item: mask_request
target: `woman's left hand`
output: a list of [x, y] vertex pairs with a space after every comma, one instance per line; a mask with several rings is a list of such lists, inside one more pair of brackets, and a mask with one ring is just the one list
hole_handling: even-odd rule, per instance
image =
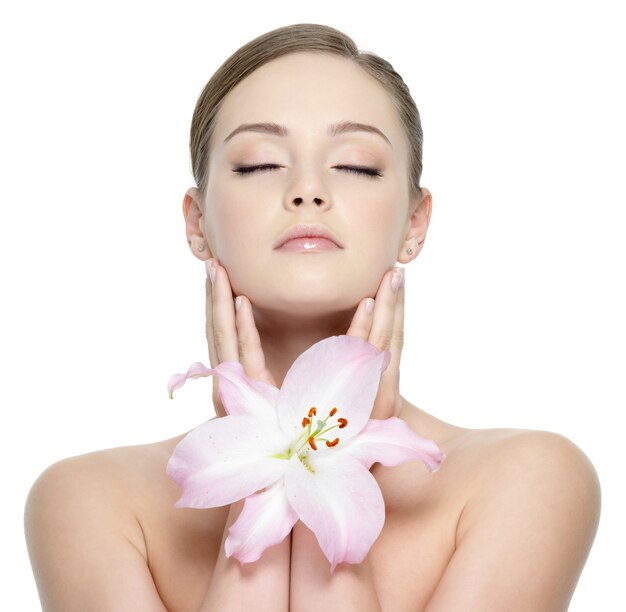
[[[383, 372], [371, 415], [375, 419], [384, 419], [394, 416], [399, 416], [402, 408], [402, 400], [399, 390], [399, 379], [400, 359], [404, 341], [404, 267], [394, 267], [384, 275], [378, 289], [375, 299], [365, 298], [359, 304], [346, 334], [359, 337], [382, 350], [391, 350], [391, 360], [386, 370]], [[399, 274], [397, 281], [397, 290], [392, 289], [392, 281], [394, 274]], [[373, 303], [372, 313], [368, 313], [366, 309], [368, 301]]]

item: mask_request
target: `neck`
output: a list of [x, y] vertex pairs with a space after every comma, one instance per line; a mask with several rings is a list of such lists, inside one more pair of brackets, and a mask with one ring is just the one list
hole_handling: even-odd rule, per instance
[[254, 317], [265, 359], [265, 366], [272, 374], [278, 388], [280, 388], [287, 372], [295, 360], [305, 351], [317, 342], [332, 336], [346, 334], [356, 310], [356, 306], [346, 311], [336, 311], [314, 317], [291, 314], [263, 309], [253, 306]]

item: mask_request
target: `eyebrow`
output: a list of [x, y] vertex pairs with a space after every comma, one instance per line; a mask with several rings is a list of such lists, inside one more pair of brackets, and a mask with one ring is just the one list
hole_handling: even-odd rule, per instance
[[[242, 124], [235, 129], [225, 138], [224, 142], [228, 141], [237, 134], [246, 131], [265, 133], [282, 137], [287, 137], [290, 133], [286, 126], [271, 122], [260, 122], [258, 123], [252, 123]], [[330, 136], [336, 136], [344, 133], [361, 131], [376, 134], [380, 136], [393, 148], [391, 142], [381, 130], [374, 126], [352, 121], [343, 121], [329, 125], [326, 133]]]

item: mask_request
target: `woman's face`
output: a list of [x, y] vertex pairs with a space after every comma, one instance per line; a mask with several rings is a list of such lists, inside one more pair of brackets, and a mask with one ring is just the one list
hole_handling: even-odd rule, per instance
[[[408, 145], [396, 111], [382, 85], [345, 57], [299, 53], [283, 56], [264, 65], [240, 82], [223, 100], [211, 142], [207, 187], [204, 197], [201, 227], [211, 252], [227, 270], [234, 293], [246, 295], [255, 307], [309, 317], [352, 308], [366, 296], [374, 297], [383, 273], [396, 263], [409, 228]], [[321, 223], [333, 232], [344, 247], [326, 250], [291, 251], [273, 248], [279, 236], [293, 225], [303, 223]], [[362, 130], [329, 135], [329, 126], [346, 121], [373, 126], [385, 135]], [[284, 127], [287, 135], [245, 130], [231, 135], [240, 125], [270, 122]], [[375, 169], [383, 176], [374, 178], [347, 170], [339, 166], [357, 166]], [[236, 173], [237, 168], [269, 164], [274, 167], [245, 174]]]

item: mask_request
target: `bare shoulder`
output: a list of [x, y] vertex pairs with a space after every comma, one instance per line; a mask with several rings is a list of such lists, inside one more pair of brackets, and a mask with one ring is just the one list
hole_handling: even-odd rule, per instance
[[467, 504], [486, 495], [507, 500], [516, 495], [532, 496], [537, 502], [549, 502], [538, 506], [537, 510], [547, 515], [565, 503], [575, 501], [579, 511], [595, 516], [599, 513], [601, 496], [598, 476], [593, 465], [585, 453], [579, 447], [566, 437], [557, 433], [547, 431], [504, 429], [488, 430], [469, 430], [460, 443], [458, 450], [475, 470], [476, 480], [481, 484]]
[[27, 498], [25, 510], [25, 529], [28, 548], [43, 608], [47, 610], [89, 609], [96, 597], [102, 610], [163, 610], [148, 569], [145, 543], [138, 515], [151, 496], [145, 494], [151, 486], [167, 486], [167, 480], [158, 473], [163, 472], [167, 455], [164, 443], [147, 445], [123, 447], [99, 451], [62, 460], [48, 467], [34, 483]]
[[594, 539], [600, 515], [601, 492], [597, 474], [587, 455], [568, 438], [556, 433], [544, 431], [499, 429], [495, 430], [464, 430], [449, 441], [450, 472], [463, 475], [467, 492], [457, 525], [456, 550], [427, 609], [431, 612], [466, 608], [489, 610], [493, 609], [551, 611], [566, 610]]

